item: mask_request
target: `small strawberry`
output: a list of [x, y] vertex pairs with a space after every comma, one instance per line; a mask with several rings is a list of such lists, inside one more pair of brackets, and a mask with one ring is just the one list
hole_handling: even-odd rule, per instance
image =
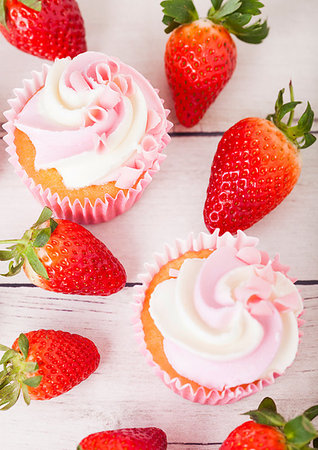
[[130, 428], [107, 431], [92, 434], [83, 439], [77, 448], [77, 450], [144, 450], [165, 450], [167, 447], [167, 441], [166, 434], [161, 429], [153, 427], [147, 428]]
[[21, 50], [39, 57], [51, 60], [56, 58], [73, 57], [87, 50], [86, 45], [84, 23], [77, 2], [72, 0], [0, 0], [0, 30], [8, 42]]
[[44, 289], [67, 294], [110, 295], [122, 289], [126, 282], [126, 274], [124, 268], [103, 243], [95, 237], [86, 229], [80, 225], [67, 220], [59, 219], [55, 220], [51, 219], [52, 211], [45, 206], [38, 220], [30, 229], [26, 231], [21, 239], [0, 241], [0, 244], [12, 244], [8, 249], [0, 252], [0, 261], [12, 260], [9, 265], [9, 271], [2, 276], [13, 276], [23, 268], [28, 278], [36, 285]]
[[49, 330], [39, 330], [20, 335], [11, 348], [0, 345], [0, 351], [5, 351], [0, 362], [4, 367], [0, 374], [0, 409], [5, 410], [13, 406], [17, 401], [22, 390], [24, 400], [28, 405], [31, 400], [47, 400], [65, 393], [86, 379], [98, 368], [100, 356], [94, 343], [88, 339], [79, 335], [61, 331]]
[[[301, 102], [294, 101], [292, 84], [290, 83], [291, 102], [283, 104], [283, 96], [284, 90], [280, 90], [275, 107], [275, 113], [265, 119], [259, 118], [247, 118], [240, 121], [225, 132], [219, 144], [213, 160], [204, 211], [204, 218], [206, 226], [211, 233], [218, 227], [223, 232], [227, 231], [234, 233], [239, 229], [243, 230], [251, 226], [262, 218], [272, 210], [291, 192], [299, 177], [301, 169], [299, 150], [310, 146], [316, 139], [310, 132], [314, 116], [309, 102], [305, 111], [295, 126], [291, 126], [295, 106]], [[286, 124], [282, 120], [289, 112], [289, 118]]]
[[216, 98], [231, 77], [235, 68], [237, 55], [235, 43], [230, 36], [230, 32], [243, 41], [256, 44], [261, 42], [267, 35], [269, 30], [266, 21], [262, 22], [260, 20], [251, 25], [247, 25], [254, 15], [260, 15], [263, 4], [256, 0], [211, 0], [212, 6], [208, 12], [207, 18], [200, 20], [192, 0], [166, 0], [161, 3], [164, 15], [163, 22], [167, 27], [164, 32], [172, 33], [166, 45], [165, 58], [166, 75], [174, 98], [176, 114], [181, 124], [187, 127], [191, 127], [198, 123], [206, 111]]
[[[277, 413], [276, 406], [273, 400], [269, 398], [265, 398], [260, 404], [257, 410], [250, 411], [246, 414], [251, 416], [252, 420], [244, 423], [231, 432], [220, 448], [220, 450], [235, 450], [239, 449], [250, 450], [303, 450], [313, 448], [317, 448], [317, 441], [318, 433], [311, 422], [318, 414], [318, 405], [308, 409], [301, 415], [287, 422], [281, 415]], [[313, 441], [314, 447], [307, 446]]]

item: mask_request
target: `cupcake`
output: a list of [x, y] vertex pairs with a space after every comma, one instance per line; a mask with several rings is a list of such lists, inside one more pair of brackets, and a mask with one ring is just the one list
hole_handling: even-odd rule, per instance
[[266, 253], [257, 249], [258, 239], [247, 236], [240, 230], [235, 238], [228, 232], [219, 237], [219, 229], [211, 235], [202, 233], [196, 238], [191, 234], [186, 241], [178, 240], [174, 246], [166, 246], [163, 254], [156, 254], [154, 263], [147, 266], [147, 273], [141, 276], [142, 285], [137, 286], [135, 327], [142, 351], [149, 363], [168, 387], [186, 399], [204, 404], [224, 404], [236, 401], [257, 391], [270, 384], [289, 367], [295, 358], [298, 347], [300, 318], [303, 310], [303, 301], [292, 279], [287, 276], [288, 268], [280, 264], [278, 255], [271, 261]]
[[15, 91], [16, 97], [10, 101], [11, 110], [5, 113], [8, 120], [4, 127], [7, 131], [6, 140], [11, 163], [36, 198], [52, 209], [57, 217], [88, 223], [106, 221], [129, 209], [140, 196], [165, 157], [163, 150], [169, 141], [168, 132], [172, 125], [167, 119], [168, 112], [164, 107], [158, 93], [143, 76], [131, 67], [114, 58], [95, 52], [85, 52], [74, 58], [57, 59], [51, 66], [44, 65], [41, 72], [33, 72], [31, 80], [24, 80], [24, 87]]

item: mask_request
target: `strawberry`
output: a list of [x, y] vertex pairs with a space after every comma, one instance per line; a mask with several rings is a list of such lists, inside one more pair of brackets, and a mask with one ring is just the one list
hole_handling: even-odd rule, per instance
[[0, 30], [8, 42], [21, 50], [39, 57], [51, 60], [68, 56], [73, 57], [87, 50], [86, 45], [84, 23], [77, 2], [72, 0], [0, 0]]
[[167, 441], [166, 434], [161, 429], [153, 427], [147, 428], [130, 428], [107, 431], [92, 434], [83, 439], [77, 448], [77, 450], [125, 450], [165, 450], [167, 447]]
[[67, 294], [110, 295], [122, 289], [126, 282], [126, 274], [124, 268], [103, 243], [96, 238], [90, 232], [80, 225], [67, 220], [59, 219], [55, 220], [51, 218], [52, 212], [49, 208], [45, 207], [36, 223], [28, 230], [24, 234], [20, 240], [10, 240], [0, 241], [0, 244], [11, 244], [8, 249], [0, 252], [0, 261], [12, 260], [9, 265], [9, 271], [3, 276], [12, 276], [19, 272], [23, 266], [25, 273], [32, 283], [44, 289]]
[[244, 423], [231, 432], [220, 448], [220, 450], [235, 450], [239, 449], [250, 450], [303, 450], [313, 448], [308, 446], [314, 439], [314, 447], [316, 449], [318, 433], [311, 422], [318, 414], [318, 405], [310, 408], [301, 415], [287, 422], [277, 411], [276, 406], [273, 400], [269, 398], [265, 398], [260, 404], [257, 410], [250, 411], [246, 414], [250, 415], [253, 420]]
[[[301, 164], [299, 156], [299, 149], [309, 147], [316, 139], [310, 132], [314, 116], [309, 102], [305, 111], [295, 126], [291, 126], [295, 107], [301, 102], [295, 102], [293, 96], [293, 89], [290, 82], [290, 88], [291, 102], [283, 103], [283, 88], [279, 93], [275, 108], [275, 113], [265, 119], [259, 118], [247, 118], [240, 121], [226, 131], [220, 141], [212, 163], [211, 174], [207, 190], [207, 196], [204, 208], [204, 218], [206, 226], [211, 233], [218, 227], [223, 232], [227, 231], [234, 233], [239, 229], [244, 230], [258, 221], [272, 210], [291, 192], [299, 177], [301, 169]], [[286, 124], [282, 120], [289, 112], [289, 118]]]
[[0, 362], [4, 366], [0, 376], [0, 410], [8, 409], [16, 403], [22, 389], [24, 400], [28, 405], [31, 400], [47, 400], [65, 393], [86, 379], [98, 368], [100, 356], [94, 343], [88, 339], [79, 335], [62, 331], [48, 330], [30, 331], [24, 335], [22, 332], [11, 348], [0, 345], [0, 350], [5, 352]]
[[200, 121], [206, 111], [216, 98], [231, 77], [235, 68], [237, 55], [235, 43], [229, 33], [235, 34], [240, 40], [250, 43], [260, 43], [267, 35], [269, 30], [266, 21], [262, 22], [260, 20], [253, 24], [247, 26], [253, 16], [261, 13], [260, 9], [264, 5], [256, 0], [212, 0], [212, 5], [205, 19], [200, 20], [192, 0], [166, 0], [161, 3], [164, 15], [163, 22], [167, 27], [164, 32], [172, 33], [166, 44], [165, 57], [165, 67], [167, 79], [173, 95], [177, 117], [181, 124], [190, 128]]

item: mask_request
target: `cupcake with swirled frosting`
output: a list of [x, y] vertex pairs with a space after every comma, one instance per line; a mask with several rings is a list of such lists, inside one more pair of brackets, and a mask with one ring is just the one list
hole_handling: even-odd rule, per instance
[[227, 232], [220, 237], [217, 230], [211, 235], [202, 233], [196, 238], [191, 234], [186, 241], [178, 240], [174, 246], [166, 246], [163, 254], [156, 254], [154, 264], [147, 264], [147, 273], [141, 276], [142, 286], [137, 286], [135, 327], [142, 351], [149, 363], [167, 386], [186, 399], [205, 404], [223, 404], [233, 402], [258, 391], [271, 383], [293, 363], [298, 349], [300, 317], [303, 310], [303, 301], [292, 279], [287, 275], [288, 269], [280, 263], [277, 255], [272, 261], [266, 253], [257, 249], [258, 239], [250, 237], [239, 231], [236, 238]]
[[9, 122], [4, 126], [8, 133], [6, 137], [10, 159], [16, 170], [35, 196], [54, 211], [56, 216], [87, 223], [106, 221], [125, 211], [132, 206], [149, 183], [165, 157], [163, 150], [169, 141], [168, 132], [172, 125], [167, 119], [168, 112], [164, 107], [158, 93], [145, 78], [133, 68], [116, 59], [97, 52], [86, 52], [74, 58], [57, 59], [51, 66], [44, 65], [42, 72], [34, 72], [31, 80], [24, 80], [24, 88], [15, 90], [16, 98], [10, 101], [11, 109], [5, 113]]

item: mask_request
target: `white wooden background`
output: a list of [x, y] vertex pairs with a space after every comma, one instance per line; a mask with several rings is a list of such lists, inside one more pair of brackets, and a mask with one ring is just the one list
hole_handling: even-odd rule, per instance
[[[87, 227], [109, 247], [125, 266], [129, 283], [121, 292], [110, 297], [67, 296], [48, 292], [32, 286], [22, 273], [14, 279], [0, 278], [0, 343], [10, 345], [19, 333], [41, 328], [52, 328], [79, 333], [92, 339], [100, 350], [101, 360], [99, 368], [88, 380], [61, 397], [45, 402], [33, 402], [28, 408], [21, 402], [13, 409], [1, 414], [1, 448], [31, 450], [75, 449], [78, 442], [89, 433], [118, 427], [157, 426], [166, 431], [170, 450], [216, 449], [234, 427], [245, 420], [239, 413], [256, 407], [265, 395], [272, 396], [288, 417], [318, 402], [317, 320], [318, 316], [318, 235], [317, 231], [318, 165], [318, 144], [302, 152], [303, 168], [300, 180], [292, 193], [278, 208], [247, 232], [260, 238], [262, 248], [270, 253], [280, 252], [282, 261], [292, 267], [291, 274], [298, 278], [306, 306], [304, 334], [295, 364], [274, 385], [253, 396], [231, 405], [214, 407], [190, 403], [170, 391], [152, 372], [138, 350], [130, 323], [132, 313], [133, 285], [146, 262], [151, 260], [153, 252], [162, 248], [164, 242], [205, 230], [202, 213], [211, 162], [222, 132], [238, 120], [250, 115], [264, 116], [272, 111], [278, 90], [293, 79], [297, 100], [309, 99], [318, 117], [317, 71], [318, 64], [316, 24], [318, 20], [318, 0], [307, 0], [301, 3], [296, 0], [267, 0], [264, 10], [271, 28], [269, 37], [259, 47], [237, 42], [238, 62], [234, 76], [201, 122], [189, 131], [177, 124], [173, 111], [170, 117], [175, 123], [171, 143], [167, 149], [168, 157], [141, 199], [130, 211], [108, 223]], [[140, 71], [159, 89], [167, 107], [172, 108], [172, 102], [164, 74], [163, 57], [166, 39], [161, 22], [161, 9], [157, 0], [86, 1], [80, 0], [79, 4], [86, 23], [88, 48], [117, 56]], [[4, 141], [0, 140], [0, 235], [2, 239], [20, 236], [25, 227], [33, 223], [41, 208], [16, 175], [7, 160]], [[21, 79], [28, 76], [31, 70], [40, 68], [43, 61], [14, 49], [0, 35], [0, 112], [4, 111], [13, 88], [21, 86]], [[202, 16], [210, 6], [209, 0], [196, 0], [198, 10]], [[313, 129], [318, 133], [317, 120]]]

